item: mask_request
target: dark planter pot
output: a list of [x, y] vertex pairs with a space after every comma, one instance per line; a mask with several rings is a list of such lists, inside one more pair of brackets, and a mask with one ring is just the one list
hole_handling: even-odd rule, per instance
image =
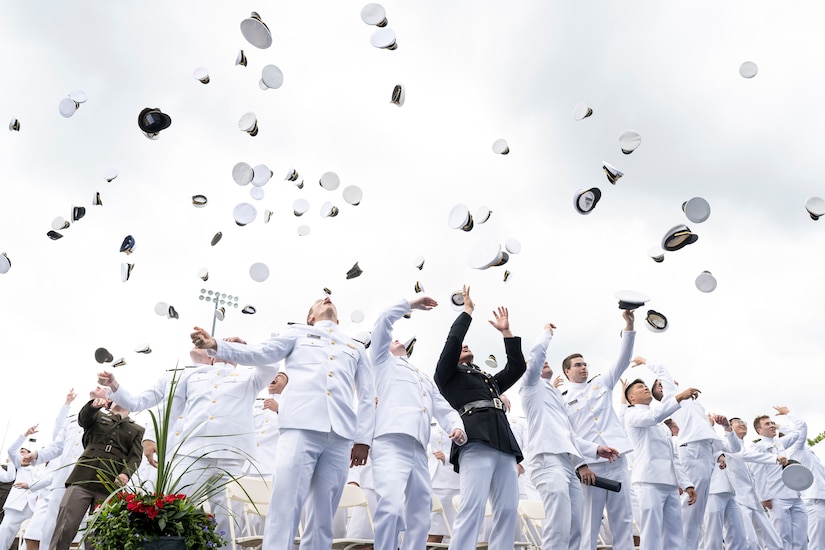
[[170, 536], [172, 537], [162, 537], [157, 540], [147, 542], [142, 545], [143, 550], [186, 550], [186, 543], [184, 537]]

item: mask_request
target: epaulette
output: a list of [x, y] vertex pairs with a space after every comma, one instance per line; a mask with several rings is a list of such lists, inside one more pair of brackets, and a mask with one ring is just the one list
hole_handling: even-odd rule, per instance
[[564, 390], [561, 395], [567, 395], [568, 391], [569, 390]]
[[761, 438], [756, 438], [758, 439], [753, 440], [753, 443], [757, 443], [761, 441]]

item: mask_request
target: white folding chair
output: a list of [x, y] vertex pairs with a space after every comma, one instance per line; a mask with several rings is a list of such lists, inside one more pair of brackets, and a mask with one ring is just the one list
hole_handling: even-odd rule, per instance
[[240, 534], [235, 532], [235, 524], [234, 517], [230, 524], [230, 538], [234, 544], [243, 548], [258, 548], [262, 545], [263, 537], [259, 535], [253, 535], [250, 531], [249, 514], [265, 517], [271, 496], [272, 489], [264, 478], [253, 476], [242, 476], [226, 485], [228, 501], [231, 507], [231, 502], [240, 502], [244, 504], [244, 523], [243, 530], [247, 533], [246, 536], [236, 536]]
[[542, 502], [534, 500], [519, 500], [519, 514], [525, 536], [529, 539], [533, 547], [538, 548], [541, 546], [542, 523], [545, 519], [545, 515]]
[[[452, 536], [451, 526], [447, 518], [443, 505], [438, 497], [434, 494], [430, 496], [432, 500], [431, 513], [438, 514], [443, 518], [447, 530], [448, 536]], [[428, 550], [444, 549], [449, 547], [448, 543], [427, 542], [426, 546]]]
[[[338, 506], [339, 509], [347, 509], [359, 507], [364, 508], [371, 527], [374, 528], [366, 496], [363, 491], [359, 486], [350, 484], [345, 484], [342, 496]], [[332, 550], [352, 550], [358, 547], [366, 545], [371, 545], [375, 542], [371, 539], [356, 539], [342, 538], [333, 540], [332, 545]]]

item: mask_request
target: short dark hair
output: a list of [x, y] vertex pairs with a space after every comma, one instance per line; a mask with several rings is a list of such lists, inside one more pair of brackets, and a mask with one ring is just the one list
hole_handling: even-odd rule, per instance
[[628, 402], [629, 403], [630, 403], [629, 396], [629, 392], [632, 387], [639, 384], [643, 384], [644, 386], [645, 382], [642, 379], [638, 378], [631, 382], [627, 385], [624, 392], [625, 398]]
[[673, 422], [672, 418], [669, 418], [664, 420], [664, 424], [669, 428], [672, 426]]
[[574, 353], [569, 355], [563, 360], [562, 365], [562, 370], [566, 377], [566, 373], [571, 367], [571, 363], [573, 359], [584, 357], [579, 353]]
[[733, 417], [729, 419], [729, 422], [737, 421], [744, 422], [740, 417]]

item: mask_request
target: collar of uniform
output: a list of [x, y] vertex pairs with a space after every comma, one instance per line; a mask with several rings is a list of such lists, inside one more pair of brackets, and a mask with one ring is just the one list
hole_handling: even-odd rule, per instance
[[587, 382], [579, 383], [575, 383], [569, 380], [564, 383], [567, 387], [568, 385], [571, 390], [582, 390], [587, 388]]
[[336, 328], [337, 330], [338, 324], [333, 321], [329, 320], [319, 320], [314, 323], [314, 327], [323, 329]]

